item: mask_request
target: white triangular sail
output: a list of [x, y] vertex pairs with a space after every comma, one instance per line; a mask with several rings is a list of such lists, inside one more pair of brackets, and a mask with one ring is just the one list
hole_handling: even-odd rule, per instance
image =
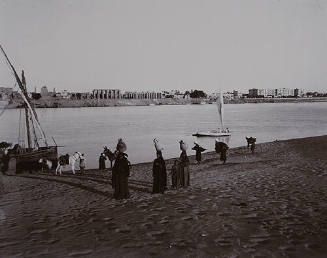
[[225, 128], [223, 126], [223, 121], [224, 109], [223, 104], [224, 106], [223, 99], [223, 94], [221, 90], [219, 96], [220, 97], [218, 97], [216, 102], [218, 109], [218, 120], [220, 123], [221, 129]]

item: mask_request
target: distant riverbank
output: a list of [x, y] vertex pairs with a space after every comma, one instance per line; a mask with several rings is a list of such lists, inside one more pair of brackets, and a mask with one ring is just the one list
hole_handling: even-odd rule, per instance
[[[200, 104], [211, 104], [215, 101], [208, 99], [175, 99], [171, 98], [161, 99], [92, 99], [76, 100], [56, 98], [44, 98], [37, 100], [33, 101], [35, 107], [40, 108], [62, 108], [85, 107], [104, 107], [127, 106], [139, 106], [162, 105], [177, 105]], [[234, 104], [257, 103], [291, 103], [314, 102], [327, 102], [327, 98], [320, 97], [318, 98], [273, 98], [269, 99], [259, 98], [249, 98], [241, 99], [225, 100], [225, 104]], [[9, 104], [8, 108], [18, 108], [22, 107], [22, 103], [13, 102]]]

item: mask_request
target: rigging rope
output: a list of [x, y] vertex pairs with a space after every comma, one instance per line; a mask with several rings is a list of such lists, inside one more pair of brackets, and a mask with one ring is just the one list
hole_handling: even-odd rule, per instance
[[9, 101], [8, 104], [5, 106], [3, 108], [0, 113], [0, 118], [4, 113], [7, 108], [8, 108], [9, 104]]

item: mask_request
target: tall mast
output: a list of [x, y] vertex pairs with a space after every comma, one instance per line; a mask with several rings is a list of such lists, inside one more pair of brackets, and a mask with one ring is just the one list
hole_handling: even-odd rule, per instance
[[32, 118], [36, 123], [37, 127], [40, 132], [46, 146], [48, 146], [45, 134], [38, 120], [36, 112], [34, 108], [32, 107], [31, 102], [27, 93], [17, 73], [15, 69], [11, 63], [9, 59], [1, 45], [0, 44], [0, 48], [4, 56], [12, 71], [13, 72], [18, 85], [21, 91], [21, 95], [27, 106], [30, 111], [31, 116]]
[[222, 129], [224, 129], [223, 121], [224, 111], [224, 106], [223, 93], [221, 89], [220, 91], [220, 96], [221, 108], [221, 112], [220, 117], [221, 115], [221, 121]]
[[224, 114], [223, 110], [224, 112], [223, 107], [223, 94], [221, 90], [220, 89], [220, 93], [219, 97], [217, 97], [216, 103], [218, 108], [219, 120], [221, 127], [222, 130], [223, 128], [223, 112]]
[[[30, 123], [29, 125], [29, 110], [26, 103], [25, 105], [24, 103], [25, 114], [26, 128], [27, 138], [28, 148], [30, 148], [32, 147], [31, 142]], [[22, 84], [24, 88], [25, 91], [27, 92], [25, 76], [24, 75], [24, 70], [22, 70]]]

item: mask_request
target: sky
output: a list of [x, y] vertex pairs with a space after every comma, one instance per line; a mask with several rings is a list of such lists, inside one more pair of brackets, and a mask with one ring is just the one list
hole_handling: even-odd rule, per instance
[[[214, 93], [220, 89], [227, 90], [257, 88], [299, 88], [327, 91], [327, 0], [146, 0], [0, 0], [0, 42], [8, 54], [17, 70], [24, 69], [29, 90], [45, 85], [50, 89], [77, 91], [89, 91], [93, 89], [154, 90], [178, 89], [182, 90], [199, 89]], [[14, 86], [14, 81], [2, 57], [0, 57], [0, 86]]]

